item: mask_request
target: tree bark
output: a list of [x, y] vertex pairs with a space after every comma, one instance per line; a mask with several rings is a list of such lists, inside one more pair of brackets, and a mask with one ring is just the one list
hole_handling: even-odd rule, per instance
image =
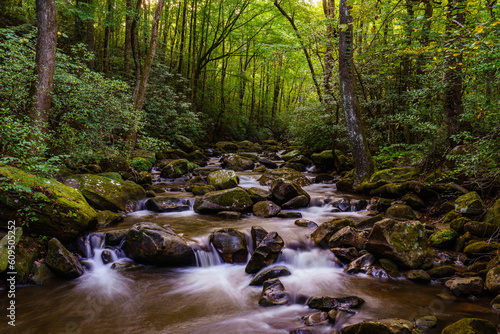
[[126, 74], [130, 74], [130, 70], [132, 49], [132, 32], [131, 28], [132, 24], [132, 18], [131, 14], [132, 10], [132, 0], [126, 0], [126, 9], [125, 28], [125, 32], [124, 55], [124, 70]]
[[332, 83], [332, 74], [334, 61], [333, 54], [333, 41], [336, 34], [334, 30], [334, 23], [333, 25], [334, 16], [335, 0], [323, 0], [323, 7], [325, 16], [327, 20], [326, 33], [327, 38], [325, 47], [323, 83], [324, 89], [325, 113], [328, 114], [332, 114], [336, 101], [334, 95]]
[[182, 21], [181, 32], [180, 43], [179, 56], [179, 60], [177, 72], [178, 74], [182, 75], [182, 70], [184, 58], [185, 46], [185, 36], [186, 24], [187, 4], [187, 0], [184, 0], [183, 6]]
[[37, 25], [38, 29], [36, 48], [36, 56], [34, 74], [34, 80], [30, 89], [30, 99], [31, 123], [34, 130], [32, 137], [35, 141], [34, 151], [45, 142], [45, 135], [48, 130], [49, 114], [52, 98], [53, 79], [55, 68], [55, 64], [57, 41], [57, 28], [56, 7], [55, 0], [36, 0]]
[[339, 13], [340, 28], [339, 39], [339, 80], [343, 106], [348, 133], [355, 166], [355, 177], [354, 179], [355, 185], [359, 185], [362, 181], [373, 173], [374, 167], [374, 163], [369, 150], [363, 126], [359, 107], [355, 92], [353, 61], [353, 33], [352, 18], [350, 14], [351, 7], [346, 4], [346, 0], [340, 0]]

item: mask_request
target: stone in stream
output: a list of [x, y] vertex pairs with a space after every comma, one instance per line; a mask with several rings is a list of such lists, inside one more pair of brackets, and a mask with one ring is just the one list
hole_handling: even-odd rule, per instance
[[106, 227], [112, 225], [114, 225], [124, 220], [124, 215], [122, 214], [113, 212], [109, 210], [105, 210], [97, 213], [97, 227]]
[[282, 305], [288, 304], [289, 300], [288, 294], [287, 294], [283, 285], [278, 278], [273, 278], [275, 279], [270, 279], [266, 280], [263, 284], [263, 289], [259, 299], [259, 305], [263, 306], [267, 306]]
[[310, 198], [304, 195], [300, 195], [300, 196], [295, 197], [288, 201], [282, 205], [283, 209], [296, 209], [304, 207], [307, 207], [310, 201]]
[[309, 308], [317, 309], [327, 311], [334, 309], [336, 310], [341, 309], [355, 309], [360, 307], [365, 302], [363, 299], [356, 296], [338, 297], [337, 298], [324, 296], [322, 297], [310, 297], [306, 303]]
[[360, 256], [357, 249], [353, 247], [348, 247], [350, 248], [332, 248], [330, 249], [335, 256], [342, 262], [345, 263], [349, 263]]
[[294, 162], [290, 161], [283, 165], [284, 168], [288, 168], [293, 169], [299, 172], [305, 172], [307, 167], [302, 164], [297, 162]]
[[404, 273], [404, 276], [408, 279], [415, 282], [425, 284], [430, 283], [431, 279], [430, 275], [425, 271], [420, 269], [416, 270], [411, 270]]
[[182, 198], [164, 197], [156, 197], [147, 200], [145, 204], [146, 208], [151, 211], [158, 212], [171, 212], [188, 211], [190, 208], [188, 200]]
[[148, 264], [163, 266], [176, 266], [193, 265], [195, 261], [194, 251], [182, 238], [169, 229], [164, 228], [154, 223], [143, 222], [134, 225], [128, 230], [121, 247], [125, 254], [137, 263]]
[[444, 328], [441, 334], [496, 334], [497, 330], [492, 322], [483, 319], [473, 318], [464, 318]]
[[175, 133], [174, 138], [174, 144], [181, 150], [187, 153], [190, 153], [194, 151], [195, 147], [192, 141], [188, 138], [184, 136]]
[[277, 169], [278, 167], [278, 165], [274, 162], [269, 159], [261, 157], [262, 158], [259, 158], [258, 162], [267, 168], [272, 169]]
[[345, 327], [341, 329], [341, 334], [411, 334], [413, 329], [413, 323], [410, 321], [402, 319], [393, 318], [391, 319], [385, 319], [374, 321], [367, 321]]
[[474, 295], [481, 294], [483, 291], [484, 280], [480, 277], [465, 277], [463, 278], [457, 277], [449, 280], [445, 282], [445, 286], [456, 296], [465, 295], [469, 295], [473, 294]]
[[108, 250], [104, 250], [101, 254], [101, 259], [104, 264], [107, 264], [112, 262], [112, 253]]
[[206, 177], [211, 173], [223, 169], [220, 167], [209, 166], [207, 167], [202, 167], [196, 168], [193, 170], [194, 174]]
[[331, 237], [338, 231], [343, 228], [347, 226], [353, 226], [356, 224], [351, 220], [342, 218], [338, 218], [327, 222], [322, 223], [311, 235], [312, 239], [317, 246], [324, 247], [328, 247], [328, 242]]
[[244, 234], [234, 229], [230, 228], [225, 228], [216, 231], [212, 233], [210, 237], [210, 241], [219, 254], [226, 263], [246, 263], [247, 256], [248, 254], [245, 236]]
[[50, 279], [54, 277], [54, 275], [50, 269], [45, 263], [43, 260], [39, 260], [41, 261], [35, 261], [31, 270], [32, 274], [33, 275], [29, 278], [31, 282], [38, 285], [42, 284]]
[[467, 215], [478, 215], [483, 213], [484, 207], [484, 203], [480, 197], [477, 193], [473, 191], [463, 195], [459, 197], [455, 200], [455, 211], [462, 214]]
[[170, 162], [166, 165], [162, 167], [160, 175], [161, 178], [165, 178], [172, 179], [178, 178], [188, 173], [190, 168], [190, 162], [186, 159], [178, 159]]
[[196, 196], [202, 196], [210, 192], [216, 191], [215, 187], [211, 185], [194, 185], [188, 189], [187, 187], [186, 190], [191, 192]]
[[270, 190], [272, 194], [273, 201], [277, 203], [278, 205], [282, 205], [299, 196], [305, 196], [307, 199], [306, 203], [301, 203], [307, 206], [310, 200], [310, 195], [305, 191], [297, 184], [291, 181], [286, 180], [282, 178], [272, 181]]
[[387, 217], [396, 219], [405, 220], [412, 220], [417, 219], [417, 217], [413, 210], [410, 206], [402, 204], [395, 204], [393, 205], [387, 209], [385, 213]]
[[316, 312], [302, 317], [302, 320], [305, 326], [311, 326], [324, 325], [329, 323], [330, 319], [327, 312]]
[[270, 186], [274, 180], [282, 178], [288, 181], [293, 182], [299, 186], [303, 186], [310, 185], [311, 181], [305, 176], [301, 173], [292, 169], [288, 168], [280, 168], [276, 169], [267, 170], [258, 180], [261, 185], [265, 185]]
[[272, 268], [263, 270], [257, 273], [252, 280], [249, 285], [252, 286], [259, 286], [263, 284], [266, 280], [273, 278], [277, 278], [283, 276], [287, 276], [291, 275], [291, 272], [285, 267], [281, 266], [277, 266]]
[[240, 171], [251, 170], [253, 169], [255, 164], [257, 161], [257, 159], [254, 160], [248, 157], [243, 156], [238, 154], [230, 154], [225, 156], [221, 159], [222, 161], [222, 165], [229, 169], [236, 171]]
[[230, 189], [217, 191], [208, 193], [201, 197], [196, 198], [193, 208], [196, 213], [205, 214], [217, 213], [221, 211], [235, 211], [242, 212], [247, 211], [254, 205], [248, 193], [243, 188], [238, 187]]
[[48, 244], [48, 249], [47, 256], [45, 262], [52, 270], [55, 273], [59, 276], [66, 278], [76, 278], [80, 276], [85, 272], [82, 266], [78, 261], [76, 257], [71, 254], [56, 238], [52, 238]]
[[314, 222], [306, 219], [299, 219], [295, 221], [294, 224], [301, 227], [315, 227], [319, 226]]
[[289, 332], [289, 334], [315, 334], [315, 332], [309, 328], [298, 328]]
[[254, 203], [253, 210], [253, 214], [258, 217], [266, 218], [275, 217], [281, 210], [281, 208], [273, 202], [271, 201], [262, 201], [255, 204]]
[[415, 322], [417, 327], [423, 329], [429, 329], [433, 328], [437, 326], [437, 318], [434, 316], [423, 316], [425, 317], [417, 318]]
[[302, 217], [302, 214], [299, 212], [286, 211], [282, 211], [276, 216], [279, 218], [287, 219], [300, 218]]
[[500, 293], [500, 267], [494, 267], [487, 272], [485, 285], [487, 289], [491, 292], [496, 294]]
[[344, 272], [348, 273], [349, 274], [353, 274], [361, 272], [365, 272], [366, 273], [375, 262], [375, 258], [372, 254], [368, 253], [367, 253], [349, 263], [349, 264], [345, 269], [344, 267]]
[[234, 188], [238, 186], [239, 182], [239, 178], [233, 170], [219, 170], [213, 172], [209, 174], [207, 178], [208, 184], [214, 186], [216, 190], [221, 190]]
[[433, 247], [440, 248], [448, 248], [452, 246], [455, 241], [458, 237], [458, 233], [455, 230], [451, 229], [443, 229], [433, 233], [429, 238], [429, 245]]
[[266, 236], [267, 236], [268, 232], [263, 228], [259, 226], [252, 226], [251, 229], [251, 234], [253, 245], [253, 249], [256, 249], [257, 247]]
[[247, 264], [245, 271], [247, 273], [256, 273], [265, 267], [275, 262], [281, 251], [284, 245], [283, 239], [279, 236], [277, 232], [269, 232], [266, 236], [258, 245]]
[[271, 192], [267, 190], [255, 187], [251, 187], [251, 188], [246, 189], [247, 192], [250, 196], [254, 204], [255, 203], [269, 200], [272, 196]]
[[354, 227], [350, 226], [346, 226], [332, 235], [328, 242], [329, 248], [344, 247], [354, 247], [357, 249], [361, 250], [365, 248], [367, 238], [366, 237], [365, 232], [358, 230]]
[[242, 215], [240, 212], [232, 211], [222, 211], [217, 214], [217, 215], [222, 218], [225, 219], [239, 219], [243, 216]]

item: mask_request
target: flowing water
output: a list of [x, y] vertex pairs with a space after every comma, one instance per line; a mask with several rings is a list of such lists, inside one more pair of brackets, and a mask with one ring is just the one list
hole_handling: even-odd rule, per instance
[[[100, 234], [91, 234], [86, 237], [86, 273], [74, 281], [54, 280], [46, 285], [19, 287], [16, 296], [18, 333], [262, 333], [285, 333], [302, 326], [301, 316], [315, 312], [304, 305], [304, 299], [310, 296], [328, 296], [337, 297], [354, 295], [364, 299], [366, 303], [351, 316], [339, 318], [334, 326], [315, 326], [317, 333], [328, 333], [345, 325], [366, 320], [393, 317], [408, 319], [434, 314], [439, 320], [438, 328], [427, 333], [438, 333], [446, 324], [464, 317], [479, 317], [489, 319], [498, 325], [498, 317], [488, 305], [490, 298], [442, 300], [435, 295], [447, 290], [440, 284], [418, 285], [403, 279], [387, 279], [345, 274], [330, 251], [314, 248], [307, 236], [315, 229], [294, 226], [295, 219], [259, 218], [249, 214], [238, 220], [225, 220], [216, 216], [198, 215], [192, 211], [165, 213], [158, 213], [142, 210], [128, 215], [124, 221], [108, 230], [127, 228], [135, 223], [146, 221], [162, 225], [169, 224], [176, 232], [184, 235], [195, 246], [198, 266], [186, 268], [162, 268], [143, 266], [136, 270], [120, 272], [111, 269], [112, 264], [130, 262], [118, 249], [106, 247]], [[218, 228], [229, 227], [238, 229], [248, 235], [253, 225], [263, 226], [267, 231], [277, 231], [285, 241], [285, 247], [276, 264], [286, 266], [293, 274], [280, 278], [292, 301], [290, 305], [264, 308], [257, 304], [262, 287], [249, 286], [252, 276], [245, 273], [243, 265], [224, 264], [209, 242], [209, 235]], [[301, 209], [302, 217], [319, 223], [338, 217], [346, 217], [358, 221], [366, 217], [360, 212], [333, 213], [330, 203], [335, 199], [350, 197], [336, 191], [332, 184], [315, 184], [304, 188], [310, 194], [317, 206]], [[256, 180], [259, 175], [249, 172], [240, 173], [242, 187], [260, 186]], [[177, 197], [192, 197], [188, 192], [170, 192], [162, 195]], [[8, 332], [5, 321], [1, 321], [0, 332]]]

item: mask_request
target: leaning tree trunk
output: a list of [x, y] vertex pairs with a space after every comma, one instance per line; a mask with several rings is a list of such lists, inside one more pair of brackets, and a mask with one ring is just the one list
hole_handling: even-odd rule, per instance
[[346, 4], [346, 0], [340, 0], [339, 13], [340, 27], [342, 27], [339, 33], [339, 79], [341, 96], [349, 138], [355, 166], [355, 185], [359, 185], [361, 181], [372, 174], [374, 169], [374, 164], [370, 153], [365, 135], [358, 103], [355, 93], [355, 89], [353, 71], [353, 33], [352, 18], [350, 14], [351, 7]]
[[30, 108], [33, 133], [32, 137], [35, 141], [35, 148], [40, 147], [45, 142], [45, 135], [48, 129], [49, 111], [51, 105], [52, 97], [53, 78], [55, 69], [55, 63], [57, 40], [57, 30], [56, 7], [55, 0], [37, 0], [36, 3], [38, 35], [37, 36], [35, 68], [34, 73], [34, 80], [30, 89]]

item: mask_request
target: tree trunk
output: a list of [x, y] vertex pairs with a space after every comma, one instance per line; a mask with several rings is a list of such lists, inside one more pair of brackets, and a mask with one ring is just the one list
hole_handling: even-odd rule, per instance
[[107, 12], [105, 21], [105, 25], [103, 53], [103, 61], [102, 68], [104, 73], [108, 73], [110, 64], [110, 41], [112, 32], [113, 18], [113, 0], [107, 0]]
[[333, 56], [333, 41], [335, 37], [334, 24], [334, 16], [335, 0], [323, 0], [323, 7], [325, 16], [327, 20], [326, 33], [327, 38], [326, 39], [325, 51], [324, 60], [324, 73], [323, 78], [325, 109], [325, 114], [333, 114], [333, 107], [336, 103], [333, 91], [332, 80], [332, 74], [334, 61]]
[[177, 72], [178, 74], [182, 75], [182, 68], [184, 59], [185, 45], [185, 38], [186, 22], [187, 4], [187, 0], [184, 0], [183, 7], [182, 19], [181, 34], [180, 39], [179, 60]]
[[359, 185], [362, 181], [373, 173], [374, 165], [365, 135], [357, 99], [355, 93], [353, 61], [353, 33], [352, 18], [350, 14], [351, 7], [346, 4], [346, 0], [340, 0], [339, 13], [340, 28], [339, 39], [339, 80], [343, 106], [348, 133], [355, 166], [355, 185]]
[[45, 135], [48, 129], [49, 114], [52, 98], [53, 79], [55, 68], [55, 64], [57, 40], [57, 28], [56, 7], [55, 0], [36, 0], [37, 25], [38, 29], [36, 48], [36, 56], [34, 74], [34, 79], [31, 86], [29, 95], [31, 119], [32, 129], [33, 127], [32, 137], [35, 142], [33, 149], [36, 155], [36, 149], [45, 144]]
[[131, 63], [132, 45], [132, 30], [131, 28], [133, 19], [131, 15], [132, 11], [132, 0], [126, 0], [126, 9], [125, 28], [125, 32], [124, 55], [124, 70], [126, 74], [130, 74], [131, 70], [130, 68]]
[[[132, 52], [134, 60], [135, 70], [135, 81], [136, 79], [135, 87], [138, 88], [141, 76], [141, 64], [139, 55], [138, 36], [137, 26], [138, 24], [138, 20], [140, 13], [141, 4], [141, 0], [137, 0], [136, 4], [136, 8], [132, 22], [131, 27], [131, 34]], [[134, 90], [134, 101], [136, 94]]]

